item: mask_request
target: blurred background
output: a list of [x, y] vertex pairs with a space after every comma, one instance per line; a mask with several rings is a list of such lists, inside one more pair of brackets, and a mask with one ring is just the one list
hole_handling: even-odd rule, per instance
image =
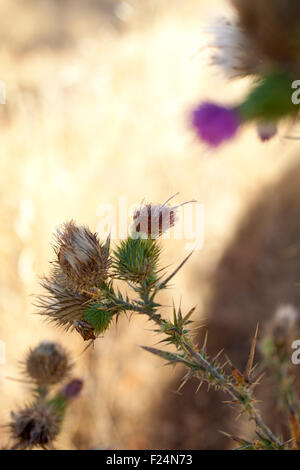
[[[76, 374], [84, 378], [85, 386], [82, 398], [72, 405], [56, 447], [73, 449], [108, 448], [116, 449], [175, 448], [191, 449], [228, 448], [231, 444], [217, 431], [248, 430], [242, 419], [236, 422], [231, 419], [231, 410], [219, 402], [226, 397], [204, 390], [195, 395], [197, 383], [190, 382], [180, 393], [176, 393], [184, 370], [163, 367], [162, 361], [141, 350], [140, 345], [155, 345], [158, 341], [144, 318], [123, 319], [82, 356], [84, 345], [79, 335], [63, 332], [44, 322], [35, 312], [33, 294], [40, 294], [39, 278], [48, 271], [52, 256], [53, 231], [64, 221], [74, 219], [96, 231], [100, 204], [118, 204], [119, 196], [128, 196], [128, 205], [145, 201], [161, 203], [177, 192], [176, 202], [196, 199], [205, 206], [205, 243], [178, 275], [164, 302], [167, 306], [163, 315], [170, 316], [172, 299], [185, 310], [197, 305], [194, 320], [209, 327], [209, 348], [214, 352], [223, 347], [238, 367], [244, 365], [257, 321], [263, 330], [265, 320], [281, 302], [299, 306], [300, 263], [299, 143], [284, 139], [285, 131], [269, 144], [260, 144], [253, 129], [244, 130], [236, 141], [212, 153], [197, 142], [189, 128], [188, 118], [191, 107], [206, 98], [233, 103], [247, 89], [248, 81], [228, 83], [221, 73], [210, 67], [203, 45], [206, 40], [208, 23], [216, 15], [228, 14], [229, 2], [198, 0], [84, 0], [2, 0], [0, 4], [0, 78], [6, 85], [6, 104], [0, 106], [0, 339], [6, 343], [6, 365], [0, 365], [0, 425], [8, 423], [10, 411], [30, 397], [24, 386], [3, 377], [20, 377], [20, 362], [29, 348], [44, 339], [57, 339], [69, 349], [76, 361]], [[176, 266], [186, 255], [185, 240], [167, 240], [163, 242], [163, 262]], [[267, 413], [267, 421], [279, 427], [281, 419]], [[268, 397], [272, 388], [267, 381], [261, 387]], [[0, 427], [0, 442], [6, 440], [6, 430]], [[272, 410], [272, 397], [267, 401]]]

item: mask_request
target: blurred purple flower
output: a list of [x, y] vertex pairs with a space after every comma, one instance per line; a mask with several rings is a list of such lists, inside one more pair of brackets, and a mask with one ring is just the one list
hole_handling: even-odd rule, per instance
[[208, 144], [213, 147], [217, 147], [225, 141], [229, 140], [235, 136], [238, 130], [240, 123], [240, 121], [236, 111], [231, 108], [226, 108], [210, 102], [205, 102], [193, 111], [192, 116], [192, 123], [199, 137]]
[[65, 385], [61, 391], [61, 393], [66, 399], [75, 398], [79, 395], [82, 389], [83, 385], [83, 381], [80, 379], [74, 379]]
[[278, 129], [276, 123], [268, 122], [262, 122], [257, 125], [257, 130], [259, 138], [264, 142], [271, 140], [277, 133]]

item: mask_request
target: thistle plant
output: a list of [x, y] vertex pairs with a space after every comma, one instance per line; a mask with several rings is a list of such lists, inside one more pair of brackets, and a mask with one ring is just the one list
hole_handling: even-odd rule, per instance
[[[214, 357], [209, 356], [205, 337], [202, 346], [195, 345], [193, 341], [192, 317], [195, 307], [184, 313], [180, 307], [173, 306], [172, 319], [163, 315], [163, 306], [158, 300], [158, 294], [169, 288], [174, 277], [187, 261], [192, 253], [185, 257], [176, 269], [169, 274], [160, 266], [161, 250], [160, 236], [175, 223], [177, 206], [172, 208], [166, 203], [162, 205], [148, 204], [139, 208], [134, 214], [129, 237], [111, 250], [109, 240], [103, 243], [86, 227], [77, 226], [74, 222], [65, 224], [59, 232], [58, 245], [55, 250], [56, 256], [53, 271], [50, 276], [43, 284], [48, 293], [39, 300], [40, 313], [66, 329], [76, 330], [89, 345], [109, 328], [113, 320], [117, 320], [120, 315], [126, 313], [146, 316], [154, 326], [154, 331], [162, 337], [162, 342], [171, 348], [167, 350], [143, 346], [145, 350], [164, 359], [170, 365], [181, 364], [188, 370], [182, 381], [181, 388], [189, 379], [196, 379], [199, 387], [204, 383], [213, 388], [224, 392], [229, 398], [228, 403], [236, 407], [238, 414], [245, 414], [255, 426], [255, 435], [250, 440], [231, 436], [233, 440], [239, 442], [241, 449], [266, 449], [279, 450], [299, 447], [299, 418], [289, 410], [289, 419], [293, 416], [293, 430], [290, 441], [285, 442], [281, 436], [276, 436], [263, 420], [257, 408], [254, 391], [261, 378], [255, 375], [254, 360], [258, 329], [256, 329], [245, 371], [240, 372], [220, 350]], [[123, 294], [116, 285], [120, 281], [127, 285], [127, 293]]]
[[[32, 389], [32, 396], [30, 402], [17, 410], [11, 412], [11, 419], [8, 426], [10, 435], [12, 442], [12, 449], [22, 450], [35, 448], [50, 449], [54, 448], [54, 441], [60, 432], [66, 410], [70, 402], [80, 394], [83, 384], [82, 379], [73, 379], [69, 377], [72, 369], [72, 364], [66, 351], [57, 343], [43, 341], [36, 347], [28, 352], [27, 356], [23, 364], [23, 370]], [[60, 385], [60, 389], [53, 391], [54, 387]]]
[[298, 330], [297, 323], [299, 316], [298, 311], [292, 305], [282, 305], [276, 311], [271, 321], [267, 332], [260, 345], [264, 358], [264, 365], [272, 372], [272, 381], [275, 386], [279, 404], [282, 411], [288, 418], [289, 426], [291, 431], [292, 443], [292, 448], [296, 449], [300, 449], [300, 401], [294, 389], [293, 377], [291, 373], [290, 346]]
[[276, 135], [278, 123], [286, 119], [293, 123], [297, 119], [299, 112], [299, 106], [298, 101], [292, 100], [294, 81], [299, 80], [300, 39], [299, 41], [300, 19], [300, 8], [298, 0], [266, 0], [262, 1], [244, 0], [230, 0], [236, 13], [233, 19], [221, 18], [215, 21], [210, 30], [213, 40], [208, 44], [212, 49], [212, 63], [220, 67], [229, 79], [238, 79], [249, 76], [252, 80], [252, 87], [241, 102], [228, 106], [224, 106], [220, 103], [204, 102], [195, 107], [191, 117], [191, 122], [199, 138], [213, 148], [228, 140], [234, 138], [241, 127], [249, 123], [256, 123], [258, 134], [262, 141], [267, 141]]

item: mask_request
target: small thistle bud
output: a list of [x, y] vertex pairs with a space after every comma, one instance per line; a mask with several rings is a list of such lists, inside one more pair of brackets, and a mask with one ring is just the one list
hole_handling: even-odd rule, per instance
[[184, 205], [196, 201], [190, 201], [174, 206], [167, 205], [167, 203], [176, 196], [174, 195], [163, 204], [153, 204], [141, 205], [134, 211], [132, 224], [130, 230], [132, 236], [155, 239], [159, 238], [164, 233], [174, 226], [178, 218], [178, 208]]
[[46, 341], [44, 341], [35, 348], [30, 351], [25, 362], [26, 369], [26, 373], [37, 383], [44, 386], [53, 385], [58, 383], [65, 379], [65, 377], [69, 374], [71, 367], [67, 353], [64, 350], [59, 344]]
[[56, 250], [59, 267], [65, 275], [67, 280], [68, 286], [78, 292], [93, 290], [93, 288], [98, 287], [106, 277], [110, 263], [109, 252], [110, 242], [109, 238], [105, 243], [101, 244], [96, 234], [94, 234], [87, 228], [83, 226], [78, 226], [72, 221], [65, 224], [58, 230], [56, 235], [57, 243]]
[[192, 124], [196, 131], [196, 132], [200, 139], [212, 147], [217, 147], [222, 144], [222, 143], [235, 137], [238, 131], [241, 121], [236, 110], [232, 108], [228, 108], [209, 102], [205, 102], [195, 109], [192, 114]]
[[73, 379], [65, 385], [48, 403], [48, 406], [52, 408], [61, 421], [62, 422], [67, 408], [69, 404], [70, 400], [76, 399], [80, 394], [83, 387], [83, 381], [80, 379]]
[[262, 122], [257, 125], [257, 131], [259, 138], [260, 136], [261, 141], [266, 142], [270, 140], [276, 135], [278, 130], [277, 125], [276, 123], [272, 122]]
[[80, 394], [83, 387], [83, 381], [80, 379], [73, 379], [64, 386], [61, 391], [61, 395], [66, 399], [70, 399], [77, 398]]
[[34, 405], [29, 406], [16, 412], [11, 412], [11, 421], [9, 425], [10, 429], [11, 435], [15, 443], [15, 448], [19, 449], [23, 449], [35, 447], [40, 447], [44, 448], [50, 445], [60, 431], [60, 420], [57, 414], [53, 408], [42, 402], [40, 402]]
[[[103, 299], [103, 302], [98, 304], [97, 303], [90, 305], [86, 311], [85, 317], [87, 321], [85, 322], [81, 322], [84, 326], [81, 332], [81, 336], [86, 340], [92, 339], [93, 340], [97, 338], [94, 334], [98, 335], [105, 332], [109, 327], [115, 314], [118, 314], [118, 309], [114, 305], [112, 312], [110, 309], [110, 304]], [[79, 329], [76, 330], [79, 331]]]
[[119, 279], [128, 280], [135, 283], [141, 283], [145, 281], [149, 283], [155, 282], [157, 278], [159, 255], [160, 257], [160, 248], [156, 241], [149, 238], [128, 238], [127, 240], [123, 240], [114, 252], [115, 258], [113, 266], [115, 274]]

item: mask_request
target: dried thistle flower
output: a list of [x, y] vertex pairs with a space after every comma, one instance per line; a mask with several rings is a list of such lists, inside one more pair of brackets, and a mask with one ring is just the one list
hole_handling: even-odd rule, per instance
[[47, 293], [39, 296], [37, 304], [39, 314], [45, 316], [50, 320], [55, 322], [59, 326], [64, 326], [67, 330], [74, 327], [74, 322], [77, 320], [81, 320], [90, 301], [91, 301], [91, 297], [86, 293], [81, 293], [70, 290], [66, 276], [57, 269], [55, 269], [49, 278], [45, 277], [41, 283]]
[[297, 309], [292, 305], [288, 304], [286, 305], [280, 305], [277, 309], [273, 318], [271, 326], [271, 334], [274, 341], [277, 347], [281, 347], [287, 345], [289, 348], [289, 342], [291, 338], [295, 331], [296, 324], [299, 317], [299, 313]]
[[196, 201], [188, 201], [175, 206], [168, 205], [168, 202], [176, 196], [175, 194], [162, 204], [151, 204], [141, 205], [134, 211], [132, 224], [130, 230], [132, 236], [156, 239], [161, 236], [174, 226], [178, 218], [178, 208], [184, 205]]
[[35, 404], [30, 405], [16, 412], [11, 412], [11, 421], [9, 425], [11, 436], [15, 444], [15, 448], [20, 449], [32, 448], [37, 446], [44, 448], [50, 445], [60, 431], [60, 419], [53, 407], [48, 405], [44, 402], [41, 401]]
[[233, 20], [222, 17], [215, 20], [209, 28], [210, 35], [212, 38], [208, 44], [214, 51], [211, 58], [212, 64], [221, 67], [227, 77], [231, 79], [244, 77], [250, 75], [256, 75], [261, 68], [263, 62], [264, 66], [266, 62], [261, 60], [253, 46], [250, 40], [240, 26]]
[[71, 364], [68, 355], [62, 347], [57, 343], [43, 341], [35, 348], [30, 350], [25, 362], [26, 372], [36, 383], [43, 386], [54, 385], [64, 380], [71, 370]]
[[298, 310], [293, 305], [287, 304], [283, 304], [278, 306], [273, 316], [267, 326], [266, 334], [261, 344], [263, 353], [268, 363], [272, 365], [272, 367], [276, 366], [276, 368], [282, 365], [290, 363], [290, 350], [291, 344], [296, 334], [298, 328], [297, 324], [299, 316]]
[[92, 290], [100, 285], [106, 279], [110, 263], [109, 251], [110, 243], [109, 239], [104, 243], [100, 243], [97, 234], [92, 233], [87, 227], [77, 225], [72, 221], [64, 224], [57, 232], [56, 238], [57, 242], [56, 251], [58, 265], [66, 277], [67, 284], [69, 288], [77, 292], [82, 292]]
[[40, 295], [37, 303], [38, 313], [55, 322], [59, 326], [64, 326], [67, 330], [71, 328], [79, 332], [85, 340], [89, 339], [94, 340], [96, 337], [94, 333], [95, 329], [93, 325], [88, 322], [87, 316], [90, 306], [103, 297], [103, 293], [109, 289], [108, 272], [111, 263], [110, 254], [110, 237], [105, 243], [101, 244], [96, 234], [92, 233], [87, 227], [79, 226], [72, 221], [63, 225], [56, 235], [57, 244], [55, 248], [57, 259], [49, 277], [45, 277], [41, 284], [47, 293]]

